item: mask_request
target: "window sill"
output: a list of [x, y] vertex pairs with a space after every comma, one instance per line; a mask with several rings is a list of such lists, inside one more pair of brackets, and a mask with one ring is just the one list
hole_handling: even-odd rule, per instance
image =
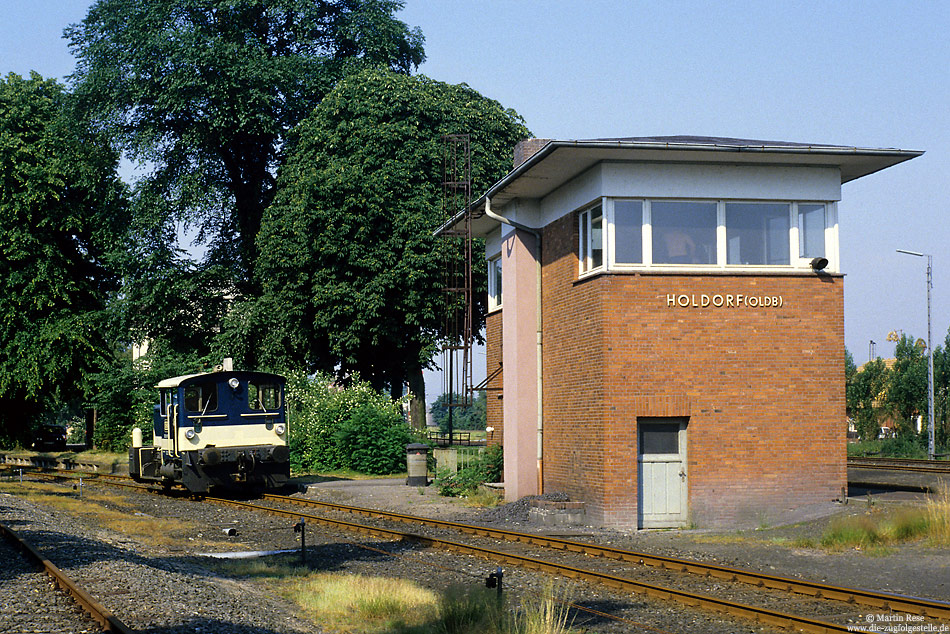
[[597, 270], [579, 275], [573, 283], [577, 285], [599, 277], [615, 275], [626, 276], [676, 276], [741, 277], [805, 277], [834, 278], [844, 278], [845, 274], [836, 272], [820, 271], [802, 268], [787, 268], [775, 269], [725, 268], [712, 265], [705, 267], [665, 267], [661, 266], [648, 268], [612, 269]]

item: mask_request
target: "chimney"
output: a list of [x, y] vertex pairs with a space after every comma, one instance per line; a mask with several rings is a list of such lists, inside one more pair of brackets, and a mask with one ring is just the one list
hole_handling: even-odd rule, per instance
[[514, 148], [513, 169], [517, 168], [540, 150], [552, 140], [550, 139], [529, 138], [519, 141]]

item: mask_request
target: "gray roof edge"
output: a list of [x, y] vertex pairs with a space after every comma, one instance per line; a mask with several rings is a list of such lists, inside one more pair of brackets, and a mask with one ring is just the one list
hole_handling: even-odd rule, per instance
[[[558, 149], [563, 148], [608, 149], [625, 149], [759, 153], [847, 156], [874, 156], [898, 158], [900, 163], [923, 155], [925, 151], [890, 148], [867, 148], [852, 146], [805, 144], [790, 142], [762, 141], [716, 137], [632, 137], [628, 138], [581, 140], [551, 140], [539, 150], [494, 184], [470, 205], [470, 209], [481, 208], [485, 202]], [[458, 223], [467, 211], [463, 209], [434, 231], [436, 235]], [[885, 165], [864, 175], [869, 175], [890, 166]]]
[[[724, 141], [732, 141], [737, 143], [715, 143], [716, 138], [709, 137], [705, 142], [666, 141], [640, 141], [628, 139], [552, 140], [493, 185], [477, 200], [478, 204], [504, 187], [559, 148], [622, 149], [666, 150], [694, 150], [721, 152], [748, 152], [867, 156], [881, 156], [902, 157], [906, 160], [922, 155], [925, 151], [888, 148], [862, 148], [854, 146], [821, 145], [766, 141], [753, 141], [738, 139], [718, 139]], [[756, 145], [760, 143], [770, 145]]]

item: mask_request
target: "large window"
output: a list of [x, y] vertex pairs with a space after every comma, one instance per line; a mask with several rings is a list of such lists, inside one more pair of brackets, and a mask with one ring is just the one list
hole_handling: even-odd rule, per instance
[[502, 307], [502, 264], [500, 256], [488, 261], [488, 309], [493, 310]]
[[276, 384], [262, 383], [263, 384], [248, 383], [248, 406], [250, 410], [258, 410], [265, 411], [278, 409], [280, 406], [280, 386]]
[[790, 205], [778, 203], [725, 203], [725, 221], [727, 236], [727, 263], [731, 265], [790, 265], [789, 239], [790, 215]]
[[604, 222], [602, 206], [598, 205], [581, 213], [579, 217], [579, 228], [580, 242], [579, 247], [581, 272], [586, 272], [603, 267], [603, 230]]
[[825, 235], [826, 219], [825, 204], [809, 204], [799, 203], [798, 208], [800, 257], [806, 258], [825, 257]]
[[191, 412], [209, 413], [217, 410], [217, 384], [212, 381], [203, 383], [196, 384], [184, 388], [184, 399], [185, 409]]
[[613, 205], [614, 218], [613, 222], [614, 230], [614, 259], [616, 263], [635, 264], [643, 263], [642, 248], [642, 221], [643, 205], [642, 201], [622, 200], [614, 200]]
[[652, 204], [652, 213], [653, 263], [668, 264], [717, 264], [717, 239], [716, 235], [717, 221], [717, 204], [713, 202], [680, 202], [656, 201]]
[[[579, 227], [579, 272], [583, 275], [607, 269], [617, 269], [715, 267], [725, 270], [744, 268], [781, 267], [811, 271], [809, 264], [814, 257], [836, 258], [837, 249], [836, 215], [833, 203], [778, 201], [634, 199], [606, 197], [578, 213]], [[831, 270], [835, 270], [837, 263], [831, 262]]]

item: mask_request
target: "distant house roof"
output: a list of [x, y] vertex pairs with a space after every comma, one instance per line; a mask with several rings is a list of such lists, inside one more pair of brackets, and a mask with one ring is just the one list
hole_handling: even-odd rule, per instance
[[[584, 140], [551, 140], [491, 187], [472, 206], [474, 219], [479, 219], [487, 198], [499, 206], [518, 198], [541, 198], [599, 162], [608, 161], [706, 163], [825, 167], [840, 168], [842, 184], [921, 155], [922, 151], [887, 148], [864, 148], [836, 145], [681, 135], [675, 136], [622, 137]], [[455, 225], [461, 217], [461, 213], [444, 224], [443, 229]]]

